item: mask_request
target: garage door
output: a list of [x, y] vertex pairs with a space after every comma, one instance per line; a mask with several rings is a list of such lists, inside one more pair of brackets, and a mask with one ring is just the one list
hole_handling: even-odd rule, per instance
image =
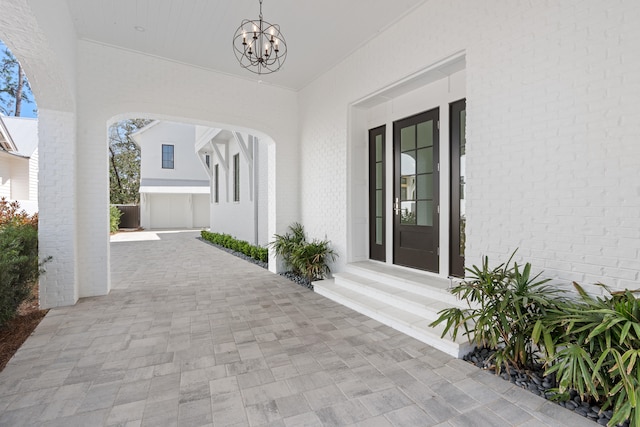
[[189, 195], [181, 194], [154, 194], [150, 196], [150, 224], [152, 229], [171, 228], [185, 228], [190, 226], [190, 220]]

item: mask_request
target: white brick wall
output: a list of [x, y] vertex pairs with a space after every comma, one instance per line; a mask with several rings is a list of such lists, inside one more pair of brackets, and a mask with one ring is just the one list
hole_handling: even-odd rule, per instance
[[39, 156], [39, 152], [37, 147], [29, 159], [29, 200], [37, 202], [38, 198], [38, 178]]
[[311, 234], [327, 235], [344, 255], [349, 227], [354, 226], [345, 215], [348, 180], [345, 161], [348, 144], [353, 144], [347, 131], [349, 104], [461, 50], [466, 51], [468, 164], [468, 265], [479, 262], [484, 253], [497, 263], [519, 246], [519, 257], [533, 262], [536, 267], [564, 282], [575, 280], [587, 285], [601, 280], [614, 288], [637, 287], [640, 243], [637, 229], [640, 216], [640, 190], [637, 177], [640, 164], [640, 146], [636, 143], [640, 122], [635, 100], [640, 94], [640, 57], [636, 54], [640, 33], [640, 9], [632, 0], [609, 3], [590, 1], [544, 2], [453, 1], [428, 2], [364, 46], [301, 92], [302, 219]]
[[41, 257], [53, 256], [52, 260], [45, 267], [47, 272], [40, 278], [40, 304], [45, 308], [74, 304], [78, 299], [76, 245], [76, 175], [75, 152], [76, 131], [75, 108], [75, 33], [64, 3], [57, 3], [44, 0], [0, 0], [0, 37], [19, 60], [27, 75], [39, 109], [39, 157], [40, 163], [39, 178], [40, 184], [38, 197], [40, 210], [39, 237], [39, 249]]
[[39, 251], [41, 259], [51, 256], [52, 260], [45, 265], [46, 273], [40, 277], [40, 303], [43, 308], [75, 304], [79, 296], [77, 281], [78, 274], [76, 240], [76, 195], [75, 180], [76, 176], [75, 161], [75, 116], [71, 113], [58, 112], [39, 108], [39, 149], [41, 162], [39, 172], [40, 191], [39, 196]]

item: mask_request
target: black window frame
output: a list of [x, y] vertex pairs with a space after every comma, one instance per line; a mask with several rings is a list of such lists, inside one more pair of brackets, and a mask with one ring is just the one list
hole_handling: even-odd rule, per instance
[[215, 184], [214, 191], [214, 201], [215, 203], [219, 203], [219, 164], [215, 164], [214, 167], [214, 179], [215, 181], [214, 186]]
[[[174, 169], [175, 163], [175, 148], [173, 144], [162, 144], [162, 168], [165, 169]], [[165, 147], [169, 148], [170, 146], [170, 158], [168, 158], [169, 152], [165, 151]]]
[[239, 202], [240, 200], [240, 157], [239, 153], [233, 156], [233, 202]]

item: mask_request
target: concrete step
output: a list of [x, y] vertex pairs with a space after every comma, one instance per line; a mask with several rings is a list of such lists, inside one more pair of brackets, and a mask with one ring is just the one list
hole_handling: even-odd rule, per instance
[[429, 273], [403, 267], [389, 265], [377, 262], [367, 261], [363, 261], [348, 264], [345, 269], [345, 272], [365, 278], [416, 294], [447, 303], [453, 306], [465, 307], [462, 302], [449, 292], [449, 289], [454, 286], [457, 279], [447, 279], [433, 275]]
[[342, 285], [336, 284], [334, 280], [325, 280], [313, 284], [316, 292], [341, 304], [351, 308], [397, 330], [402, 332], [455, 357], [460, 357], [470, 351], [471, 347], [463, 337], [459, 336], [455, 342], [450, 337], [440, 338], [444, 328], [443, 324], [435, 327], [430, 327], [431, 320], [407, 311], [375, 298], [369, 297], [359, 292], [349, 289]]
[[334, 275], [335, 284], [375, 299], [402, 310], [432, 321], [439, 317], [438, 311], [453, 306], [449, 303], [436, 298], [440, 295], [425, 296], [425, 293], [415, 293], [403, 287], [394, 286], [386, 283], [380, 282], [352, 273], [343, 272]]

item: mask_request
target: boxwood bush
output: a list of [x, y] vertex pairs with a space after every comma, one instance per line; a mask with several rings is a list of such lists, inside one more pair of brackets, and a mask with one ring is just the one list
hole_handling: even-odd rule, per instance
[[268, 262], [268, 249], [263, 247], [253, 245], [245, 241], [239, 240], [230, 235], [212, 232], [204, 230], [200, 232], [203, 239], [215, 244], [232, 250], [243, 254], [256, 260], [263, 262]]

